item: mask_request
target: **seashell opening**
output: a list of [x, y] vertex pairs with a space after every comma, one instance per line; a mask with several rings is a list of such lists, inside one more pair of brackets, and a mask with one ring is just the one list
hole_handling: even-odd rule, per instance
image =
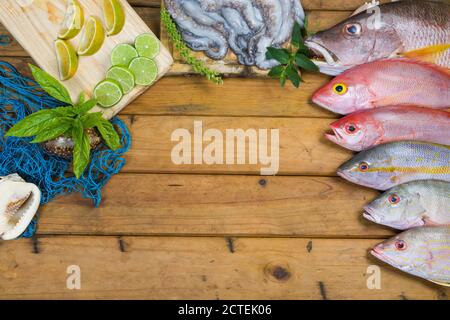
[[6, 177], [0, 177], [0, 237], [4, 240], [10, 240], [18, 238], [27, 228], [33, 219], [39, 206], [41, 197], [41, 193], [38, 187], [31, 183], [26, 183], [21, 177], [16, 174], [13, 174]]

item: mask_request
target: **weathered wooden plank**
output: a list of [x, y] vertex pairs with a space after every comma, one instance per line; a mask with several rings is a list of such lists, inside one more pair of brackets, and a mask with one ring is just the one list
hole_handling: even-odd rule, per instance
[[[450, 289], [441, 287], [407, 275], [381, 263], [368, 255], [368, 249], [376, 244], [377, 240], [262, 239], [238, 238], [93, 237], [40, 237], [34, 241], [22, 240], [0, 244], [0, 299], [57, 298], [90, 299], [288, 299], [446, 299], [450, 293]], [[68, 266], [79, 266], [81, 274], [81, 290], [69, 290], [66, 286]], [[370, 290], [367, 286], [371, 265], [381, 265], [381, 290]]]
[[[223, 85], [216, 85], [200, 77], [165, 77], [156, 83], [146, 92], [121, 112], [122, 115], [162, 115], [207, 116], [246, 116], [269, 117], [287, 117], [336, 118], [336, 115], [313, 104], [310, 100], [313, 92], [329, 81], [329, 77], [322, 75], [306, 74], [302, 86], [298, 89], [288, 85], [284, 88], [280, 87], [276, 80], [268, 79], [256, 79], [230, 78], [226, 79]], [[33, 61], [29, 58], [21, 58], [5, 57], [1, 60], [11, 63], [25, 75], [30, 76], [27, 64]]]
[[[201, 77], [165, 77], [155, 84], [141, 96], [121, 112], [122, 115], [180, 115], [211, 116], [239, 116], [284, 117], [334, 118], [338, 116], [315, 105], [310, 101], [312, 94], [319, 88], [328, 82], [330, 78], [324, 75], [314, 74], [306, 74], [304, 78], [305, 82], [298, 90], [290, 85], [281, 88], [277, 81], [272, 79], [259, 79], [227, 78], [223, 85], [216, 85]], [[6, 57], [1, 60], [14, 64], [24, 75], [31, 76], [27, 64], [33, 61], [28, 58], [18, 58]]]
[[[223, 141], [223, 164], [206, 165], [204, 160], [203, 164], [187, 164], [175, 165], [171, 156], [173, 149], [183, 139], [171, 141], [172, 134], [177, 130], [187, 130], [192, 135], [191, 144], [193, 150], [193, 135], [194, 121], [198, 121], [203, 127], [203, 132], [209, 129], [218, 129], [225, 139], [227, 130], [255, 130], [258, 137], [260, 129], [267, 130], [268, 137], [277, 129], [279, 134], [279, 158], [278, 175], [322, 175], [334, 176], [338, 166], [350, 158], [352, 153], [337, 146], [326, 140], [323, 134], [328, 129], [329, 119], [298, 118], [248, 118], [226, 117], [160, 117], [132, 116], [127, 118], [133, 139], [132, 149], [126, 154], [127, 164], [124, 168], [124, 172], [169, 173], [203, 173], [226, 174], [261, 174], [261, 169], [270, 167], [270, 163], [276, 168], [276, 154], [273, 154], [274, 160], [267, 165], [262, 165], [258, 155], [257, 164], [249, 164], [248, 152], [252, 150], [255, 154], [263, 149], [258, 146], [260, 140], [252, 139], [246, 143], [246, 164], [232, 164], [226, 161], [226, 140]], [[203, 148], [207, 147], [211, 142], [204, 142]], [[271, 139], [266, 147], [271, 150]], [[188, 157], [194, 162], [193, 157], [189, 151]], [[229, 152], [231, 158], [233, 153]]]
[[274, 177], [230, 176], [122, 174], [113, 178], [102, 191], [103, 201], [99, 208], [93, 208], [91, 201], [76, 195], [60, 197], [42, 208], [39, 229], [40, 234], [144, 235], [206, 235], [328, 237], [382, 237], [393, 234], [392, 231], [361, 219], [362, 207], [378, 194], [374, 191], [357, 187], [337, 178], [313, 177]]
[[[363, 0], [348, 0], [334, 1], [312, 0], [301, 0], [302, 5], [305, 10], [334, 10], [338, 11], [345, 10], [354, 10], [367, 1]], [[157, 0], [129, 0], [129, 3], [136, 6], [142, 6], [159, 7], [161, 2]], [[381, 3], [389, 2], [389, 0], [380, 0]]]

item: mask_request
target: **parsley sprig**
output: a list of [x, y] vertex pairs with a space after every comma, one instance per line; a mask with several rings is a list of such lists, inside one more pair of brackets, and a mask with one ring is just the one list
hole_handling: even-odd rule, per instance
[[279, 62], [281, 64], [272, 68], [268, 74], [270, 77], [279, 79], [281, 86], [285, 86], [286, 81], [289, 80], [294, 86], [298, 88], [303, 80], [300, 72], [302, 69], [307, 71], [316, 72], [320, 69], [312, 62], [308, 56], [309, 52], [308, 48], [305, 46], [300, 25], [296, 22], [293, 27], [293, 31], [289, 48], [280, 48], [268, 47], [266, 54], [267, 59], [273, 59]]
[[49, 74], [35, 66], [30, 64], [30, 69], [35, 80], [49, 95], [62, 102], [65, 105], [52, 109], [46, 109], [33, 113], [17, 123], [7, 131], [6, 136], [23, 137], [35, 137], [30, 143], [40, 143], [54, 139], [62, 135], [68, 136], [72, 138], [74, 142], [73, 161], [73, 169], [76, 177], [80, 178], [89, 163], [91, 147], [87, 129], [96, 128], [109, 148], [116, 151], [120, 146], [120, 139], [112, 124], [107, 120], [102, 117], [102, 112], [89, 112], [98, 102], [94, 99], [86, 101], [83, 93], [80, 95], [77, 103], [73, 103], [68, 90], [57, 80]]
[[223, 80], [219, 72], [212, 70], [202, 61], [194, 57], [191, 50], [187, 46], [182, 39], [180, 32], [179, 32], [175, 23], [172, 19], [169, 12], [165, 8], [161, 8], [161, 20], [171, 41], [179, 52], [182, 58], [190, 65], [191, 65], [194, 71], [204, 76], [209, 80], [217, 84], [222, 84]]

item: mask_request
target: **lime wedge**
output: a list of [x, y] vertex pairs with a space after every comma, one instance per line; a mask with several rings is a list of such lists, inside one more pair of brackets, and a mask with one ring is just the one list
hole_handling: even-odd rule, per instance
[[101, 22], [99, 18], [94, 16], [91, 16], [85, 25], [84, 32], [81, 38], [78, 51], [78, 54], [82, 56], [89, 56], [94, 54], [99, 51], [102, 46], [104, 42], [105, 38], [104, 30]]
[[130, 71], [134, 74], [135, 78], [135, 84], [146, 86], [152, 84], [155, 80], [158, 74], [158, 69], [156, 64], [154, 60], [148, 58], [142, 57], [138, 57], [131, 62], [129, 67]]
[[78, 57], [75, 50], [72, 45], [68, 42], [64, 40], [55, 40], [55, 46], [57, 59], [59, 70], [60, 80], [64, 81], [69, 79], [73, 77], [77, 71], [78, 65]]
[[133, 46], [126, 44], [118, 44], [113, 50], [111, 56], [111, 62], [113, 66], [119, 66], [128, 67], [131, 61], [137, 57], [138, 57], [138, 54], [136, 50]]
[[116, 66], [109, 69], [106, 75], [106, 78], [109, 79], [114, 80], [119, 83], [122, 89], [124, 95], [128, 93], [134, 88], [135, 84], [134, 76], [132, 72], [128, 69], [124, 67]]
[[139, 56], [148, 58], [152, 58], [156, 57], [159, 53], [160, 50], [159, 41], [154, 35], [150, 34], [146, 33], [148, 34], [142, 34], [138, 36], [135, 40], [135, 46]]
[[62, 23], [61, 28], [58, 34], [58, 38], [68, 40], [66, 39], [71, 39], [77, 36], [81, 30], [84, 24], [84, 14], [83, 10], [81, 6], [77, 0], [69, 0], [64, 18]]
[[104, 80], [97, 85], [94, 90], [94, 97], [97, 101], [99, 105], [105, 108], [109, 108], [117, 104], [121, 99], [123, 95], [121, 87], [119, 83], [113, 80]]
[[119, 1], [120, 0], [103, 0], [103, 10], [106, 26], [107, 34], [111, 36], [120, 33], [124, 26], [125, 22], [125, 14]]

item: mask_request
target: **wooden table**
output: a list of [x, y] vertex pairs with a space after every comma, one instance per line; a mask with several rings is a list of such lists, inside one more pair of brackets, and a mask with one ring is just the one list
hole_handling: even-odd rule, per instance
[[[306, 83], [298, 90], [292, 87], [280, 88], [276, 81], [266, 79], [230, 78], [220, 87], [196, 76], [179, 74], [167, 76], [121, 113], [121, 118], [127, 122], [133, 135], [132, 149], [127, 155], [127, 164], [122, 173], [114, 177], [105, 188], [101, 208], [93, 209], [91, 202], [76, 195], [61, 197], [43, 208], [38, 234], [35, 238], [0, 243], [0, 298], [48, 298], [226, 299], [448, 299], [450, 290], [401, 273], [371, 257], [367, 250], [394, 232], [361, 219], [362, 206], [376, 196], [376, 192], [349, 184], [334, 175], [336, 168], [352, 155], [323, 139], [323, 133], [335, 116], [309, 103], [311, 93], [329, 80], [326, 76], [305, 74]], [[192, 129], [194, 121], [203, 121], [204, 128], [280, 128], [280, 170], [277, 177], [263, 177], [259, 175], [260, 165], [224, 166], [190, 165], [176, 166], [171, 161], [170, 152], [175, 144], [169, 137], [175, 128]], [[364, 1], [358, 0], [325, 1], [303, 0], [303, 4], [309, 15], [312, 28], [316, 30], [329, 26], [346, 16]], [[159, 33], [159, 0], [132, 0], [132, 4], [154, 31]], [[12, 38], [11, 44], [0, 47], [1, 59], [11, 63], [25, 73], [30, 58]], [[81, 290], [71, 290], [66, 287], [67, 269], [71, 264], [81, 268]], [[381, 268], [381, 289], [368, 289], [367, 282], [372, 264]], [[9, 34], [1, 26], [0, 35]]]

